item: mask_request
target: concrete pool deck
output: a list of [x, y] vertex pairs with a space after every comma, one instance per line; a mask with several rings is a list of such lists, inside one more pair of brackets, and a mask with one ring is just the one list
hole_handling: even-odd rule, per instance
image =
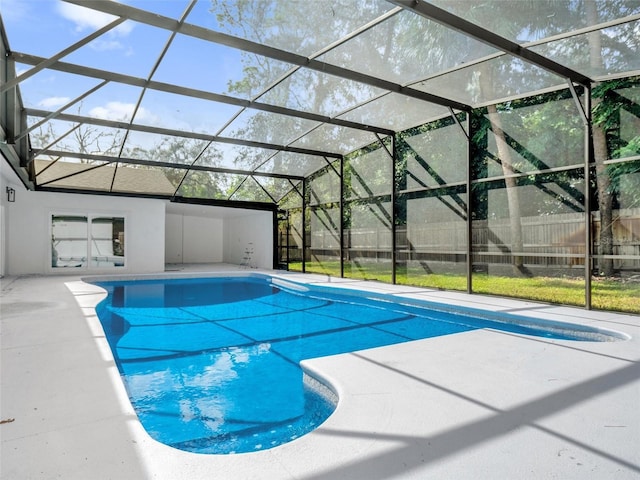
[[[285, 480], [356, 479], [636, 479], [640, 478], [640, 317], [499, 298], [285, 272], [267, 272], [298, 281], [363, 289], [548, 319], [590, 325], [627, 334], [630, 340], [598, 343], [553, 340], [488, 330], [479, 330], [305, 361], [303, 366], [332, 385], [341, 397], [336, 411], [319, 429], [290, 443], [269, 450], [239, 455], [199, 455], [176, 450], [152, 440], [141, 426], [129, 402], [93, 307], [104, 295], [98, 288], [82, 281], [80, 276], [30, 276], [1, 279], [0, 477], [7, 480], [48, 479], [169, 479], [281, 479]], [[176, 267], [169, 270], [218, 272], [238, 268], [226, 265]]]

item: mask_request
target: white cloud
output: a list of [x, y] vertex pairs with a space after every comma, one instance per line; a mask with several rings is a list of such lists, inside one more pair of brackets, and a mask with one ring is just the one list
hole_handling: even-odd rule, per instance
[[157, 124], [159, 121], [159, 117], [148, 110], [144, 108], [139, 108], [136, 117], [136, 122], [143, 121], [149, 124]]
[[[87, 31], [94, 31], [106, 25], [118, 17], [73, 4], [57, 2], [57, 10], [62, 17], [74, 23], [75, 27], [75, 32], [80, 33]], [[124, 22], [90, 43], [89, 47], [97, 51], [110, 51], [127, 49], [118, 39], [128, 36], [134, 25], [130, 22]]]
[[[86, 30], [96, 30], [113, 21], [117, 18], [111, 15], [96, 11], [89, 8], [62, 2], [58, 2], [57, 9], [60, 14], [65, 18], [71, 21], [75, 24], [77, 33]], [[110, 32], [111, 36], [123, 37], [129, 34], [133, 27], [129, 21], [121, 24]]]
[[120, 42], [116, 40], [105, 40], [97, 39], [90, 43], [90, 45], [94, 50], [99, 51], [107, 51], [120, 50], [124, 48], [124, 45]]
[[[114, 101], [108, 103], [104, 106], [96, 107], [89, 111], [90, 116], [109, 120], [120, 121], [129, 121], [134, 111], [135, 105], [131, 103], [126, 103]], [[136, 117], [136, 121], [143, 121], [146, 123], [156, 123], [159, 118], [144, 108], [139, 108]]]
[[64, 105], [70, 101], [70, 97], [50, 97], [42, 100], [37, 104], [41, 107], [48, 108], [55, 108]]

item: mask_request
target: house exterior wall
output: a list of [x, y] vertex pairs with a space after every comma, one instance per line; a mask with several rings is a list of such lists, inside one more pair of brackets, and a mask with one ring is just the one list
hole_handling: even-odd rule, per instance
[[[5, 274], [10, 275], [37, 274], [127, 273], [147, 273], [164, 271], [165, 239], [165, 203], [159, 200], [121, 197], [29, 191], [16, 185], [16, 197], [13, 203], [5, 203]], [[124, 267], [66, 268], [51, 268], [51, 214], [120, 216], [125, 218], [125, 250], [126, 262]]]
[[250, 267], [273, 269], [273, 213], [266, 211], [252, 214], [226, 218], [224, 220], [224, 262], [238, 264], [244, 264], [247, 250], [252, 250], [250, 261]]
[[184, 263], [183, 256], [183, 215], [177, 214], [171, 214], [167, 213], [165, 221], [165, 262], [171, 264], [177, 264]]
[[166, 218], [166, 237], [165, 241], [166, 247], [165, 257], [167, 263], [218, 263], [223, 261], [223, 233], [224, 223], [221, 218], [215, 218], [182, 214], [168, 214]]

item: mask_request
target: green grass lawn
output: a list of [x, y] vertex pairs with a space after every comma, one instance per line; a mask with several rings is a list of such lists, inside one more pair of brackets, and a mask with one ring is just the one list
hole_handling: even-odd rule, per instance
[[[551, 303], [578, 306], [585, 306], [585, 284], [583, 279], [547, 277], [519, 278], [481, 274], [474, 274], [472, 278], [472, 287], [474, 293], [504, 296]], [[640, 314], [640, 283], [624, 281], [619, 279], [605, 279], [593, 278], [592, 283], [592, 308], [597, 309]], [[396, 283], [401, 284], [448, 290], [466, 291], [466, 279], [465, 275], [427, 274], [417, 271], [408, 270], [407, 274], [397, 272]], [[390, 263], [368, 263], [358, 268], [345, 263], [345, 277], [379, 281], [391, 283]], [[340, 277], [340, 264], [336, 262], [307, 262], [306, 272]], [[289, 264], [290, 271], [301, 271], [302, 264], [298, 262]]]

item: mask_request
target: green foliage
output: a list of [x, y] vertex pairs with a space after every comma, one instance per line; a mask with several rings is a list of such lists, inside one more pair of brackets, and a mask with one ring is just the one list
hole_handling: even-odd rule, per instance
[[[171, 163], [177, 166], [190, 166], [195, 163], [204, 166], [216, 166], [220, 159], [220, 153], [214, 148], [203, 141], [185, 138], [168, 136], [162, 138], [161, 142], [146, 150], [138, 149], [137, 155], [157, 161]], [[220, 175], [212, 172], [195, 170], [187, 171], [179, 168], [163, 170], [170, 182], [178, 189], [177, 194], [181, 196], [199, 198], [220, 198], [222, 193], [219, 185]]]
[[[604, 130], [606, 137], [608, 157], [614, 159], [623, 159], [640, 155], [640, 135], [637, 130], [640, 123], [640, 106], [637, 102], [640, 90], [640, 76], [613, 80], [597, 84], [593, 89], [593, 95], [596, 100], [593, 112], [593, 121], [595, 126]], [[605, 173], [610, 179], [608, 192], [614, 195], [616, 201], [624, 195], [626, 208], [640, 205], [640, 187], [636, 181], [624, 182], [625, 178], [633, 178], [640, 170], [640, 161], [634, 161], [612, 163], [606, 166]]]
[[[198, 171], [192, 171], [188, 173], [182, 170], [175, 170], [170, 172], [166, 172], [168, 178], [174, 184], [182, 182], [181, 186], [177, 192], [178, 196], [197, 198], [210, 199], [223, 198], [223, 195], [217, 183], [214, 175], [208, 172]], [[184, 182], [182, 180], [184, 176]]]
[[620, 202], [624, 208], [632, 208], [640, 206], [640, 160], [636, 160], [622, 163], [615, 163], [607, 166], [607, 173], [611, 179], [610, 188], [611, 193], [616, 195], [617, 200], [623, 198], [625, 202]]
[[620, 158], [640, 153], [637, 139], [626, 142], [621, 134], [622, 122], [621, 112], [627, 112], [633, 116], [640, 118], [640, 105], [627, 95], [619, 93], [629, 89], [640, 89], [640, 76], [621, 79], [613, 80], [597, 84], [592, 91], [594, 99], [594, 107], [592, 111], [592, 119], [595, 127], [603, 129], [607, 136], [607, 145], [609, 153], [609, 158]]
[[640, 76], [636, 76], [602, 82], [595, 85], [592, 90], [592, 98], [602, 100], [592, 109], [592, 119], [594, 124], [609, 129], [619, 127], [619, 110], [627, 107], [630, 103], [629, 101], [617, 94], [617, 90], [628, 88], [640, 88]]
[[631, 140], [623, 146], [619, 148], [613, 152], [613, 158], [623, 158], [636, 156], [640, 155], [640, 135]]

